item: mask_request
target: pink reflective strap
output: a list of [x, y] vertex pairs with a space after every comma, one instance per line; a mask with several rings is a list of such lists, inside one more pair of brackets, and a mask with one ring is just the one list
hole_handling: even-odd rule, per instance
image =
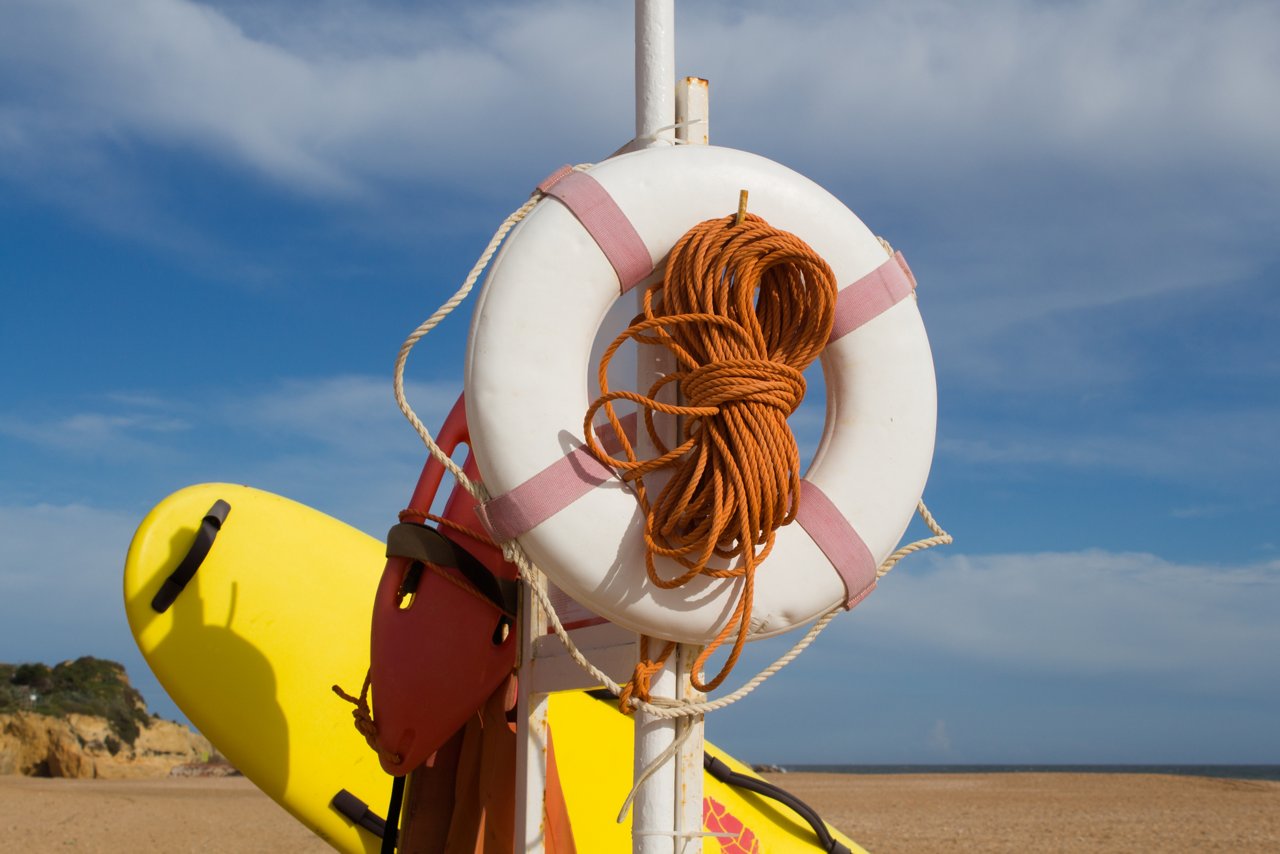
[[873, 557], [861, 537], [824, 492], [809, 480], [802, 480], [796, 520], [829, 560], [843, 581], [847, 594], [844, 608], [851, 609], [875, 588], [877, 579], [877, 567]]
[[[585, 445], [580, 445], [513, 489], [476, 508], [477, 515], [496, 542], [501, 543], [517, 538], [573, 503], [591, 490], [617, 476], [613, 469], [601, 463]], [[597, 429], [600, 443], [608, 453], [615, 453], [621, 446], [608, 425]], [[637, 417], [634, 413], [621, 418], [624, 431], [630, 436], [634, 436]]]
[[910, 295], [915, 286], [915, 280], [903, 255], [899, 252], [884, 263], [854, 283], [842, 289], [838, 293], [833, 327], [828, 344], [855, 330]]
[[538, 185], [538, 190], [559, 200], [580, 222], [598, 245], [615, 270], [620, 282], [620, 293], [625, 293], [649, 275], [654, 266], [647, 247], [630, 221], [603, 187], [587, 173], [565, 166], [555, 172]]

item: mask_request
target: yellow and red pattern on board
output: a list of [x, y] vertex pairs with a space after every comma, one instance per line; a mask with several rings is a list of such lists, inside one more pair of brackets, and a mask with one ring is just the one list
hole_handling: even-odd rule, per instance
[[711, 797], [703, 797], [703, 823], [706, 830], [713, 833], [724, 833], [730, 836], [718, 838], [722, 854], [761, 854], [760, 844], [754, 832], [735, 816], [723, 805]]

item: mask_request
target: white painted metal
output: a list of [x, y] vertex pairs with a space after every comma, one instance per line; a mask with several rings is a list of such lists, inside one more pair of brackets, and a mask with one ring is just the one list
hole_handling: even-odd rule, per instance
[[[636, 659], [636, 636], [633, 632], [609, 623], [570, 630], [575, 644], [591, 662], [617, 682], [625, 682], [631, 675]], [[531, 683], [541, 693], [599, 687], [569, 655], [560, 639], [556, 635], [549, 634], [534, 640], [532, 661], [523, 669], [532, 673]]]
[[[673, 854], [678, 851], [676, 834], [682, 830], [678, 823], [676, 764], [667, 760], [637, 790], [632, 810], [633, 854]], [[651, 716], [639, 710], [634, 717], [633, 775], [635, 779], [671, 745], [678, 731], [674, 722]], [[652, 679], [652, 696], [675, 697], [678, 693], [677, 672], [669, 665]]]
[[[703, 795], [704, 717], [700, 716], [680, 718], [676, 725], [677, 738], [686, 730], [690, 731], [681, 745], [674, 762], [674, 783], [676, 795], [676, 829], [685, 833], [702, 831]], [[677, 648], [676, 657], [678, 699], [694, 701], [704, 701], [705, 695], [695, 690], [690, 682], [694, 664], [703, 647], [681, 643]], [[685, 835], [676, 849], [677, 854], [699, 854], [703, 850], [701, 837]]]
[[[681, 718], [674, 725], [674, 737], [682, 742], [672, 763], [675, 800], [675, 851], [679, 854], [702, 854], [702, 837], [694, 835], [702, 829], [703, 796], [704, 716]], [[704, 78], [685, 77], [676, 86], [676, 114], [677, 138], [686, 144], [707, 145], [709, 140], [709, 84]], [[697, 702], [706, 698], [693, 688], [690, 681], [696, 659], [703, 648], [699, 645], [679, 644], [671, 663], [675, 670], [676, 698]]]
[[[639, 148], [675, 142], [675, 71], [674, 0], [636, 0], [636, 143]], [[678, 829], [675, 764], [668, 762], [638, 789], [632, 810], [633, 854], [674, 854]], [[634, 717], [634, 776], [638, 779], [643, 770], [667, 749], [677, 735], [676, 724], [638, 712]], [[637, 389], [646, 389], [657, 378], [673, 369], [674, 361], [664, 348], [641, 346], [637, 355]], [[678, 694], [676, 668], [668, 666], [652, 680], [653, 695], [674, 697]], [[665, 417], [655, 423], [669, 445], [679, 429], [675, 419]], [[646, 431], [639, 431], [638, 451], [642, 457], [655, 453]], [[639, 311], [641, 297], [638, 292], [634, 300]]]
[[[673, 144], [676, 137], [676, 106], [674, 15], [674, 0], [635, 0], [635, 25], [636, 149]], [[638, 388], [645, 389], [658, 377], [672, 369], [674, 364], [667, 350], [659, 347], [642, 347], [637, 366]], [[669, 419], [655, 423], [666, 439], [675, 437], [676, 424]], [[645, 431], [640, 431], [638, 449], [642, 454], [653, 451]], [[638, 311], [641, 305], [641, 289], [637, 288], [635, 303]]]
[[709, 145], [709, 83], [706, 79], [695, 77], [685, 77], [676, 84], [676, 111], [677, 139], [686, 144]]
[[[547, 689], [535, 684], [532, 667], [537, 643], [547, 632], [546, 618], [529, 588], [522, 588], [520, 619], [518, 625], [520, 648], [518, 665], [516, 786], [514, 851], [518, 854], [541, 854], [544, 850], [544, 808], [546, 780], [547, 718]], [[545, 585], [546, 579], [539, 574], [537, 583]]]
[[642, 146], [656, 140], [667, 142], [674, 140], [675, 61], [674, 0], [635, 0], [635, 28], [636, 40], [635, 63], [636, 117], [636, 136]]
[[[634, 760], [637, 774], [666, 749], [678, 733], [691, 730], [676, 757], [640, 787], [633, 809], [633, 828], [641, 831], [632, 839], [635, 854], [701, 854], [701, 839], [695, 835], [702, 827], [702, 790], [703, 722], [701, 717], [673, 723], [637, 713]], [[545, 793], [547, 692], [584, 687], [584, 677], [557, 639], [547, 636], [545, 619], [527, 590], [522, 604], [520, 690], [518, 701], [519, 753], [517, 758], [516, 851], [535, 854], [544, 850], [543, 808]], [[707, 144], [707, 82], [688, 77], [677, 86], [674, 81], [674, 0], [636, 0], [636, 148], [671, 143], [677, 135], [684, 142]], [[617, 681], [625, 681], [636, 657], [636, 636], [611, 623], [576, 630], [572, 633], [579, 648]], [[700, 647], [681, 644], [668, 667], [654, 679], [654, 695], [700, 699], [689, 683], [689, 671]], [[641, 387], [673, 366], [665, 351], [655, 349], [636, 361]], [[678, 425], [671, 423], [659, 426], [672, 437]]]

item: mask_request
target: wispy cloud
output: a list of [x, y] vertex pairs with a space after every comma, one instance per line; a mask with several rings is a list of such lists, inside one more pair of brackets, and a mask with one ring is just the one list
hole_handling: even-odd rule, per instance
[[[83, 0], [20, 0], [9, 5], [3, 56], [10, 77], [28, 83], [28, 97], [8, 106], [2, 139], [19, 148], [62, 136], [106, 146], [136, 139], [193, 147], [314, 193], [359, 191], [369, 180], [475, 176], [505, 144], [515, 125], [523, 147], [540, 151], [579, 134], [603, 144], [606, 113], [627, 127], [630, 67], [616, 58], [630, 52], [630, 15], [582, 1], [477, 4], [448, 13], [368, 3], [319, 4], [300, 17], [295, 4], [205, 4], [184, 0], [123, 0], [109, 8]], [[1232, 173], [1275, 174], [1280, 120], [1261, 109], [1280, 72], [1271, 37], [1280, 27], [1280, 15], [1270, 3], [1205, 4], [1141, 2], [1058, 4], [1005, 0], [975, 10], [942, 3], [813, 4], [781, 11], [774, 5], [709, 3], [682, 12], [681, 49], [694, 71], [718, 81], [716, 121], [731, 142], [748, 140], [845, 174], [878, 175], [877, 159], [893, 157], [895, 181], [945, 178], [979, 183], [1020, 180], [1026, 162], [1076, 162], [1131, 178], [1179, 171], [1189, 163], [1214, 163]]]
[[[1156, 302], [1251, 281], [1277, 262], [1273, 236], [1280, 224], [1280, 112], [1260, 108], [1280, 86], [1280, 8], [1266, 2], [1168, 4], [1145, 0], [1056, 4], [1008, 0], [963, 9], [937, 0], [907, 4], [878, 0], [859, 4], [698, 3], [680, 10], [681, 69], [713, 79], [712, 138], [796, 165], [834, 191], [913, 257], [930, 318], [938, 354], [954, 368], [953, 382], [984, 390], [1133, 384], [1157, 368], [1125, 346], [1124, 327]], [[14, 0], [0, 14], [0, 72], [10, 83], [0, 104], [0, 176], [85, 212], [101, 225], [197, 252], [211, 238], [183, 225], [189, 216], [156, 178], [136, 166], [152, 149], [209, 163], [301, 196], [358, 230], [383, 203], [404, 215], [374, 218], [381, 238], [420, 242], [421, 192], [450, 200], [451, 216], [465, 216], [477, 197], [510, 199], [557, 162], [595, 158], [615, 147], [631, 126], [629, 11], [576, 0], [429, 7], [324, 1], [299, 16], [296, 4], [157, 0]]]
[[[94, 396], [83, 409], [67, 414], [45, 412], [0, 416], [0, 436], [13, 446], [34, 449], [34, 454], [14, 455], [15, 464], [31, 472], [24, 478], [64, 494], [85, 495], [100, 501], [109, 493], [129, 506], [147, 506], [162, 494], [131, 495], [131, 486], [144, 480], [153, 491], [206, 481], [244, 482], [316, 506], [368, 530], [379, 531], [407, 498], [427, 451], [394, 403], [390, 378], [348, 374], [326, 377], [280, 379], [249, 388], [202, 387], [169, 396], [133, 391]], [[461, 382], [430, 381], [408, 383], [407, 397], [429, 430], [439, 426], [460, 391]], [[89, 460], [109, 474], [103, 481], [87, 481], [82, 465]]]
[[1273, 617], [1280, 611], [1280, 561], [1228, 566], [1177, 563], [1146, 554], [1087, 550], [1082, 552], [935, 556], [897, 568], [836, 632], [856, 631], [862, 642], [907, 649], [921, 657], [962, 660], [983, 666], [1074, 677], [1124, 676], [1180, 684], [1190, 690], [1249, 692], [1256, 684], [1280, 681], [1280, 661], [1270, 652], [1280, 644], [1280, 626]]
[[[200, 151], [225, 163], [250, 169], [294, 189], [321, 195], [360, 196], [381, 179], [436, 179], [478, 174], [489, 159], [508, 147], [497, 126], [530, 121], [528, 135], [545, 137], [548, 131], [530, 100], [550, 102], [557, 72], [535, 73], [531, 65], [556, 48], [539, 37], [556, 32], [555, 44], [583, 35], [571, 64], [584, 71], [605, 47], [592, 45], [617, 27], [600, 26], [600, 15], [572, 5], [505, 10], [473, 38], [457, 37], [465, 22], [433, 16], [417, 18], [421, 35], [407, 46], [391, 29], [402, 14], [369, 4], [354, 15], [331, 6], [329, 23], [346, 22], [340, 29], [299, 28], [309, 38], [291, 39], [276, 26], [295, 27], [296, 13], [285, 22], [249, 14], [261, 27], [250, 35], [232, 16], [212, 6], [183, 0], [127, 0], [110, 8], [80, 0], [21, 2], [10, 13], [2, 43], [5, 71], [28, 82], [27, 98], [4, 111], [0, 141], [33, 159], [50, 139], [102, 148], [140, 142]], [[589, 89], [601, 86], [603, 64], [581, 80]], [[461, 149], [470, 154], [465, 162], [452, 155]], [[625, 68], [611, 76], [625, 80]]]
[[[0, 414], [0, 435], [45, 448], [94, 456], [107, 456], [121, 460], [172, 450], [196, 431], [230, 429], [257, 435], [261, 441], [295, 446], [304, 441], [355, 457], [377, 454], [413, 432], [394, 403], [390, 378], [351, 374], [327, 377], [281, 379], [247, 391], [212, 387], [193, 390], [191, 396], [122, 392], [94, 395], [83, 409], [66, 414]], [[407, 396], [429, 425], [446, 413], [460, 391], [461, 382], [407, 383]]]
[[120, 603], [120, 570], [137, 520], [125, 513], [82, 504], [0, 505], [0, 627], [0, 645], [7, 655], [35, 655], [38, 648], [51, 645], [61, 654], [70, 654], [69, 643], [58, 639], [83, 637], [90, 643], [82, 648], [86, 654], [106, 643], [120, 647], [123, 612]]
[[[311, 379], [286, 379], [271, 387], [224, 400], [222, 417], [238, 427], [280, 437], [291, 443], [305, 438], [358, 457], [394, 445], [406, 435], [413, 436], [412, 430], [394, 402], [390, 377], [383, 378], [364, 375], [343, 375]], [[432, 425], [447, 412], [461, 390], [461, 381], [454, 384], [445, 382], [409, 384], [406, 391], [410, 404], [420, 411], [425, 423]]]
[[939, 455], [962, 463], [1010, 471], [1036, 467], [1064, 468], [1134, 475], [1156, 482], [1179, 483], [1261, 485], [1275, 479], [1280, 459], [1261, 451], [1256, 438], [1273, 433], [1280, 420], [1280, 412], [1264, 405], [1256, 408], [1188, 411], [1179, 407], [1168, 409], [1152, 403], [1155, 413], [1118, 411], [1100, 423], [1083, 423], [1065, 417], [1059, 424], [1027, 423], [1009, 425], [994, 420], [952, 423], [938, 445]]
[[[1273, 652], [1280, 640], [1280, 562], [1198, 563], [1163, 559], [1144, 553], [1087, 549], [1078, 551], [974, 554], [930, 552], [900, 563], [854, 611], [837, 619], [812, 647], [776, 680], [718, 715], [715, 721], [718, 743], [755, 761], [833, 763], [926, 762], [1266, 762], [1280, 755], [1273, 714], [1280, 700], [1280, 660]], [[740, 683], [772, 661], [796, 640], [792, 635], [750, 645], [738, 669]], [[778, 720], [793, 720], [802, 713], [804, 728], [775, 727]]]
[[165, 448], [167, 437], [188, 431], [191, 425], [181, 417], [138, 411], [126, 412], [81, 411], [66, 415], [43, 418], [29, 416], [0, 415], [0, 434], [31, 444], [81, 457], [127, 459], [168, 457]]
[[945, 720], [937, 719], [929, 733], [929, 745], [945, 756], [949, 757], [954, 755], [952, 744]]

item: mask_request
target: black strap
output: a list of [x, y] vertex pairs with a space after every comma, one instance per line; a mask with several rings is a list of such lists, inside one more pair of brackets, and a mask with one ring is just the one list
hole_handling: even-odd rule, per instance
[[415, 561], [456, 569], [483, 595], [505, 614], [514, 617], [518, 611], [519, 587], [515, 581], [496, 577], [473, 555], [435, 529], [421, 524], [401, 523], [392, 527], [388, 533], [386, 555], [408, 558]]
[[405, 776], [394, 776], [384, 833], [382, 835], [381, 854], [395, 854], [398, 841], [399, 824], [406, 778]]
[[151, 606], [157, 613], [164, 613], [173, 603], [192, 578], [206, 557], [230, 511], [230, 505], [219, 498], [204, 516], [194, 542], [178, 566], [165, 580], [151, 602]]
[[787, 806], [807, 821], [817, 836], [819, 847], [828, 854], [851, 854], [850, 849], [832, 837], [825, 823], [812, 808], [781, 788], [759, 779], [732, 771], [725, 763], [709, 754], [704, 754], [704, 769], [720, 782], [754, 792], [777, 801]]
[[379, 838], [384, 837], [385, 829], [385, 821], [370, 810], [368, 806], [348, 790], [342, 789], [332, 798], [330, 806], [353, 823], [366, 830]]

